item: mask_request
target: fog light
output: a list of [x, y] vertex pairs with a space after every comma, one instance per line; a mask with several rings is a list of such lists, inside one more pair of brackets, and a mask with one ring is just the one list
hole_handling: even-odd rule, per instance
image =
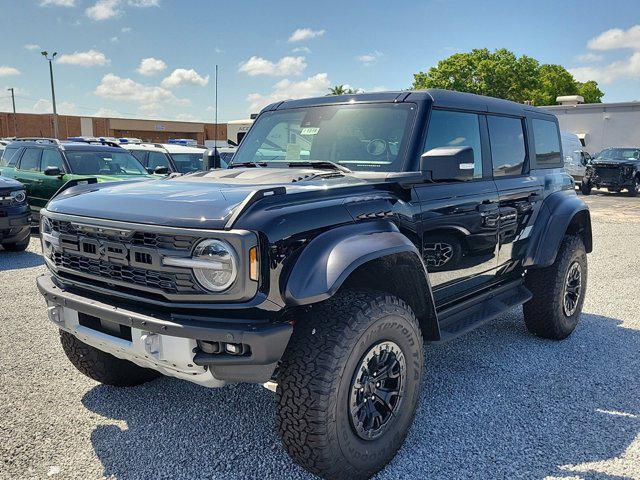
[[55, 305], [53, 306], [49, 306], [47, 310], [49, 319], [53, 322], [59, 324], [64, 322], [63, 309], [61, 306]]
[[235, 355], [241, 353], [242, 349], [240, 344], [236, 344], [228, 343], [226, 344], [225, 345], [225, 350], [229, 353]]
[[198, 343], [201, 350], [205, 353], [209, 354], [213, 354], [220, 353], [220, 343], [218, 342], [203, 341], [199, 340]]

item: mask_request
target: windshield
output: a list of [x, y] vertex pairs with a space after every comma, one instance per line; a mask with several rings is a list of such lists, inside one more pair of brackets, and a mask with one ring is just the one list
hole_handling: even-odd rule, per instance
[[249, 131], [235, 154], [232, 164], [256, 162], [278, 165], [284, 163], [319, 161], [328, 161], [341, 164], [350, 169], [364, 171], [400, 171], [403, 152], [416, 107], [411, 104], [356, 104], [352, 105], [335, 105], [301, 108], [263, 113]]
[[625, 149], [620, 148], [611, 149], [603, 150], [598, 156], [598, 158], [609, 159], [619, 159], [636, 160], [640, 158], [640, 149], [635, 149], [631, 148]]
[[80, 175], [105, 175], [114, 176], [145, 175], [148, 173], [139, 161], [128, 152], [90, 151], [83, 150], [79, 151], [71, 151], [67, 150], [65, 153], [72, 173]]
[[171, 156], [176, 166], [178, 172], [183, 173], [188, 173], [198, 171], [203, 169], [203, 153], [170, 153]]

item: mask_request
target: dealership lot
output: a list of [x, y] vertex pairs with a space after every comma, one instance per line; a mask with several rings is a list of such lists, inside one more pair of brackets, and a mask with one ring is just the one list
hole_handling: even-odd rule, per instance
[[[539, 340], [526, 333], [520, 308], [451, 343], [427, 347], [427, 372], [416, 422], [403, 448], [380, 478], [640, 478], [640, 317], [637, 313], [637, 293], [640, 289], [640, 199], [596, 191], [586, 199], [593, 214], [594, 252], [590, 257], [589, 287], [582, 320], [574, 335], [562, 343]], [[35, 277], [44, 271], [35, 237], [26, 253], [0, 253], [0, 457], [1, 478], [94, 478], [114, 476], [120, 478], [265, 477], [308, 478], [308, 474], [290, 462], [274, 430], [272, 393], [256, 385], [234, 385], [215, 391], [166, 377], [133, 389], [116, 389], [100, 385], [78, 373], [64, 357], [55, 328], [48, 322], [43, 302], [35, 286]]]

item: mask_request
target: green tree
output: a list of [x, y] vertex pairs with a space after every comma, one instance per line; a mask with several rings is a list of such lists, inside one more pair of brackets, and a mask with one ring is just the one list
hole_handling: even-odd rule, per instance
[[585, 103], [601, 103], [601, 100], [604, 94], [598, 87], [598, 83], [592, 80], [583, 83], [581, 82], [577, 82], [577, 87], [579, 95], [583, 96]]
[[345, 87], [345, 85], [341, 84], [329, 88], [329, 94], [327, 95], [340, 95], [353, 94], [357, 92], [354, 89]]
[[599, 102], [603, 94], [597, 87], [596, 82], [591, 81], [580, 85], [564, 67], [557, 65], [542, 65], [535, 59], [525, 55], [518, 57], [512, 52], [506, 49], [499, 49], [492, 52], [487, 49], [475, 49], [470, 52], [453, 54], [425, 72], [414, 74], [413, 89], [438, 88], [466, 92], [513, 100], [520, 103], [531, 102], [536, 105], [553, 105], [557, 96], [579, 94], [580, 88], [589, 93], [589, 102]]

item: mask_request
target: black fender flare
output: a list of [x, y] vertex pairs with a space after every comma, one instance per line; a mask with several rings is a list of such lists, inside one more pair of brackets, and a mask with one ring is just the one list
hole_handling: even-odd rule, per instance
[[287, 280], [284, 297], [289, 305], [307, 305], [327, 299], [334, 295], [352, 272], [369, 261], [394, 254], [405, 253], [418, 257], [426, 278], [427, 272], [418, 250], [411, 240], [401, 233], [394, 223], [383, 220], [345, 225], [332, 229], [317, 236], [307, 245], [298, 258]]
[[589, 209], [585, 202], [572, 191], [563, 190], [551, 194], [543, 201], [534, 226], [524, 262], [524, 267], [546, 267], [552, 265], [555, 261], [557, 253], [563, 238], [574, 220], [579, 221], [582, 228], [582, 233], [587, 253], [591, 252], [593, 248], [592, 239], [591, 221]]

